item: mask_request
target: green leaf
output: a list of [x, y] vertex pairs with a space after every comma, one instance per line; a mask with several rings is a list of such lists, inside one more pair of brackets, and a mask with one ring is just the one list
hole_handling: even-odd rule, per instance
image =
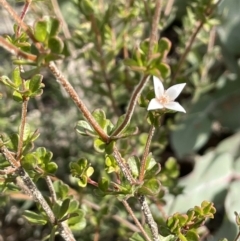
[[168, 65], [164, 63], [160, 63], [160, 64], [156, 66], [159, 70], [162, 78], [165, 79], [170, 75], [170, 69], [169, 65]]
[[137, 233], [134, 233], [129, 239], [131, 241], [145, 241], [145, 238], [142, 237], [141, 234]]
[[55, 202], [54, 203], [52, 209], [55, 216], [58, 217], [60, 212], [61, 204], [61, 202], [59, 201]]
[[120, 133], [119, 137], [124, 138], [131, 136], [137, 135], [139, 132], [138, 127], [134, 127], [128, 126], [126, 127], [125, 127], [121, 134]]
[[34, 169], [34, 168], [37, 164], [37, 159], [34, 153], [28, 153], [21, 159], [21, 163], [25, 169]]
[[102, 177], [99, 182], [98, 185], [99, 183], [99, 188], [104, 192], [108, 191], [109, 183], [108, 179], [104, 177]]
[[146, 160], [146, 168], [147, 170], [151, 170], [152, 168], [153, 167], [157, 164], [157, 163], [153, 157], [152, 158], [152, 153], [150, 152], [147, 157]]
[[185, 234], [185, 238], [188, 240], [186, 241], [199, 241], [199, 237], [196, 232], [195, 230], [190, 230]]
[[118, 166], [116, 161], [114, 157], [111, 155], [107, 155], [109, 156], [106, 156], [105, 162], [106, 166], [105, 170], [108, 172], [106, 173], [119, 172], [119, 166]]
[[165, 38], [161, 38], [158, 45], [158, 51], [161, 53], [163, 53], [163, 58], [165, 58], [170, 50], [171, 46], [171, 40], [170, 42], [167, 38], [163, 37]]
[[95, 139], [94, 142], [94, 147], [97, 152], [101, 153], [105, 152], [106, 145], [105, 142], [100, 139]]
[[62, 200], [63, 199], [67, 197], [68, 195], [69, 188], [68, 185], [65, 184], [61, 181], [55, 181], [53, 184], [55, 192], [56, 192], [58, 198]]
[[126, 66], [131, 67], [138, 67], [138, 65], [137, 61], [136, 61], [132, 59], [128, 58], [129, 59], [124, 59], [123, 62]]
[[102, 128], [104, 128], [106, 124], [106, 116], [104, 111], [100, 109], [96, 109], [96, 111], [95, 109], [93, 113], [92, 113], [95, 119]]
[[61, 54], [63, 50], [64, 46], [64, 44], [62, 40], [57, 36], [53, 36], [55, 37], [51, 37], [48, 42], [48, 46], [50, 49], [52, 53]]
[[94, 168], [90, 166], [90, 167], [87, 168], [86, 173], [87, 177], [91, 177], [94, 172]]
[[13, 72], [12, 74], [12, 78], [17, 89], [22, 83], [22, 79], [20, 75], [21, 74], [20, 69], [19, 67], [16, 67]]
[[33, 93], [37, 92], [42, 86], [42, 82], [43, 76], [39, 74], [37, 74], [33, 76], [30, 81], [29, 86], [29, 90]]
[[113, 125], [109, 119], [106, 119], [106, 116], [104, 111], [100, 109], [97, 109], [92, 113], [95, 119], [98, 123], [104, 130], [105, 132], [110, 133], [114, 126]]
[[133, 175], [135, 178], [139, 176], [140, 165], [140, 161], [138, 157], [137, 156], [134, 156], [130, 157], [127, 161], [127, 162], [131, 170]]
[[46, 38], [47, 40], [48, 35], [47, 26], [48, 28], [47, 24], [48, 25], [46, 20], [44, 19], [40, 19], [42, 20], [38, 20], [35, 24], [34, 29], [34, 35], [37, 41], [41, 42], [45, 42]]
[[50, 238], [49, 236], [49, 241], [55, 241], [55, 236], [57, 229], [57, 227], [53, 227], [51, 231]]
[[139, 190], [139, 194], [140, 193], [147, 195], [157, 195], [159, 193], [161, 186], [160, 182], [157, 179], [153, 178], [154, 179], [147, 180]]
[[7, 86], [11, 87], [11, 88], [15, 89], [16, 87], [15, 83], [14, 83], [6, 76], [1, 76], [0, 79], [1, 82]]
[[27, 210], [25, 210], [23, 214], [24, 217], [31, 223], [37, 225], [44, 225], [48, 222], [47, 221], [41, 214], [38, 214], [34, 212]]
[[71, 199], [68, 210], [68, 214], [69, 212], [70, 214], [78, 210], [79, 208], [79, 204], [77, 200], [73, 199]]
[[18, 91], [14, 91], [13, 94], [13, 100], [17, 102], [22, 102], [23, 100], [22, 93], [21, 95]]
[[86, 187], [87, 185], [87, 183], [88, 177], [84, 175], [83, 175], [79, 178], [78, 183], [78, 185], [81, 187]]
[[97, 136], [93, 129], [92, 128], [89, 124], [88, 122], [81, 120], [82, 121], [78, 121], [76, 128], [76, 131], [80, 134], [84, 136]]
[[88, 0], [83, 0], [82, 2], [81, 0], [79, 6], [83, 14], [84, 13], [86, 15], [90, 15], [94, 13], [94, 8], [95, 10], [94, 5], [94, 3], [92, 1]]
[[52, 162], [51, 162], [47, 164], [45, 170], [47, 173], [51, 174], [55, 174], [58, 168], [58, 165], [56, 163]]
[[64, 200], [60, 208], [58, 218], [61, 219], [67, 214], [69, 208], [70, 202], [71, 200], [68, 198]]
[[49, 35], [50, 37], [54, 37], [55, 36], [59, 33], [60, 29], [60, 22], [57, 18], [53, 17], [50, 17], [48, 23], [49, 21], [50, 26], [51, 24]]
[[116, 142], [112, 141], [111, 142], [105, 145], [105, 150], [106, 154], [110, 155], [111, 154], [113, 153], [113, 149], [115, 145], [115, 143]]

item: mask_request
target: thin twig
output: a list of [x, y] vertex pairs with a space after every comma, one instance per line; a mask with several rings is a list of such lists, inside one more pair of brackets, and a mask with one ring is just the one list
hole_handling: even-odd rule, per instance
[[[134, 90], [129, 103], [126, 113], [126, 115], [121, 125], [113, 132], [111, 136], [118, 136], [125, 128], [129, 123], [132, 117], [137, 101], [139, 97], [149, 78], [149, 77], [145, 75]], [[161, 8], [161, 0], [156, 0], [156, 4], [154, 16], [152, 22], [152, 29], [151, 31], [149, 45], [148, 58], [150, 58], [152, 54], [154, 44], [158, 39], [158, 26], [160, 18]]]
[[168, 3], [167, 1], [166, 6], [164, 12], [164, 16], [169, 16], [169, 15], [171, 12], [174, 2], [174, 0], [168, 0]]
[[[173, 77], [171, 81], [173, 83], [174, 83], [181, 69], [182, 65], [184, 62], [187, 56], [190, 51], [193, 44], [197, 35], [202, 28], [205, 22], [204, 18], [196, 23], [196, 27], [191, 36], [190, 39], [186, 45], [185, 50], [183, 54], [178, 62], [178, 65]], [[219, 0], [213, 7], [208, 10], [206, 15], [209, 16], [211, 15], [217, 6], [218, 4], [221, 0]]]
[[103, 141], [107, 142], [109, 141], [109, 137], [100, 126], [96, 121], [90, 112], [82, 101], [79, 97], [75, 90], [72, 86], [59, 70], [54, 63], [55, 62], [50, 62], [48, 65], [49, 68], [52, 73], [61, 84], [62, 86], [70, 96], [71, 98], [83, 114], [86, 119], [87, 119], [94, 129], [99, 135]]
[[151, 142], [155, 131], [155, 127], [152, 125], [150, 128], [148, 136], [145, 147], [143, 155], [141, 162], [139, 178], [139, 182], [141, 183], [143, 181], [144, 177], [144, 176], [146, 165], [147, 155], [148, 157]]
[[148, 235], [144, 229], [141, 224], [136, 217], [131, 208], [126, 200], [122, 200], [122, 202], [124, 206], [133, 219], [138, 228], [140, 229], [143, 235], [147, 241], [151, 241], [151, 239]]
[[5, 49], [12, 54], [25, 59], [33, 62], [37, 60], [37, 56], [24, 52], [6, 40], [1, 36], [0, 37], [0, 46], [1, 46]]
[[[26, 17], [26, 14], [29, 8], [32, 1], [33, 0], [26, 0], [21, 14], [20, 17], [20, 18], [23, 22], [25, 15]], [[18, 25], [16, 33], [16, 36], [19, 37], [21, 29], [21, 25]]]
[[70, 39], [71, 39], [71, 34], [68, 28], [68, 26], [63, 16], [57, 0], [51, 0], [52, 5], [53, 9], [54, 12], [58, 19], [61, 21], [62, 25], [63, 35], [64, 33], [65, 38]]
[[[56, 224], [56, 219], [51, 209], [39, 190], [28, 174], [20, 165], [20, 164], [11, 153], [4, 145], [1, 140], [0, 147], [0, 151], [9, 162], [16, 170], [15, 172], [18, 176], [16, 180], [16, 182], [19, 186], [26, 194], [31, 196], [35, 202], [39, 203], [39, 204], [45, 212], [51, 224], [54, 225]], [[66, 224], [64, 222], [62, 223], [58, 223], [59, 231], [60, 235], [62, 236], [65, 241], [75, 241], [75, 238], [74, 238], [72, 233]]]
[[119, 109], [116, 104], [115, 100], [113, 96], [113, 93], [111, 81], [109, 79], [106, 72], [106, 62], [104, 58], [104, 55], [102, 47], [102, 41], [101, 34], [97, 26], [95, 18], [93, 14], [90, 16], [91, 26], [92, 24], [92, 29], [96, 37], [96, 48], [99, 54], [101, 71], [102, 71], [103, 77], [107, 86], [108, 90], [108, 94], [112, 104], [112, 106], [114, 110], [117, 115], [120, 115]]
[[162, 0], [156, 0], [156, 3], [154, 15], [152, 21], [151, 31], [150, 35], [149, 48], [148, 55], [148, 59], [150, 59], [153, 51], [154, 45], [158, 40], [159, 36], [158, 31], [159, 22], [160, 18], [162, 4]]
[[201, 76], [200, 82], [202, 83], [206, 81], [205, 80], [207, 76], [211, 63], [211, 59], [210, 61], [207, 55], [212, 52], [212, 50], [214, 46], [216, 37], [216, 28], [214, 27], [210, 32], [208, 45], [207, 48], [207, 52], [205, 57], [203, 61], [204, 61], [204, 65], [203, 65], [204, 67], [202, 71]]
[[142, 210], [146, 220], [146, 222], [148, 225], [150, 229], [153, 236], [153, 240], [155, 241], [159, 241], [158, 227], [155, 221], [154, 220], [148, 204], [145, 197], [146, 196], [140, 195], [139, 194], [138, 199], [141, 205]]
[[56, 193], [54, 189], [53, 183], [50, 177], [48, 176], [45, 177], [45, 178], [48, 188], [50, 192], [50, 194], [52, 198], [52, 202], [55, 203], [57, 202], [57, 198]]
[[[17, 151], [17, 155], [16, 159], [19, 161], [20, 161], [22, 153], [23, 143], [24, 139], [23, 141], [25, 127], [27, 114], [28, 99], [26, 98], [23, 100], [22, 107], [21, 120], [19, 134], [18, 146]], [[23, 82], [23, 89], [25, 88]]]
[[16, 168], [12, 167], [7, 167], [3, 170], [0, 170], [0, 175], [7, 175], [15, 172], [16, 170]]
[[111, 137], [114, 136], [118, 136], [126, 127], [129, 123], [132, 117], [135, 107], [137, 103], [137, 101], [141, 93], [149, 78], [148, 76], [144, 76], [133, 92], [133, 93], [130, 100], [125, 117], [121, 125], [112, 133]]
[[7, 0], [0, 0], [0, 3], [3, 7], [4, 8], [8, 11], [9, 15], [13, 18], [18, 25], [18, 26], [22, 26], [21, 27], [28, 35], [35, 44], [37, 48], [41, 49], [42, 47], [35, 38], [31, 30], [28, 26], [28, 25], [23, 22], [23, 21], [13, 9], [6, 1]]
[[133, 184], [137, 183], [136, 182], [132, 175], [131, 171], [128, 165], [124, 162], [122, 157], [121, 156], [120, 152], [118, 151], [117, 147], [114, 147], [113, 150], [113, 155], [115, 158], [118, 165], [126, 178], [129, 182], [129, 183], [133, 185]]
[[239, 231], [235, 239], [233, 240], [236, 241], [240, 238], [240, 231]]
[[[140, 232], [139, 228], [132, 223], [130, 222], [118, 215], [111, 215], [113, 216], [109, 216], [113, 219], [127, 227], [128, 229], [134, 232]], [[27, 192], [21, 193], [17, 193], [13, 191], [7, 191], [6, 194], [10, 196], [10, 198], [18, 200], [32, 200], [32, 197], [29, 195], [24, 193], [26, 193]], [[93, 209], [97, 211], [98, 211], [102, 208], [100, 206], [86, 199], [83, 199], [80, 201], [88, 207]], [[69, 191], [70, 191], [69, 195], [73, 195], [75, 199], [79, 201], [79, 193], [75, 190], [70, 187], [69, 186]], [[55, 176], [54, 179], [58, 180]], [[21, 180], [19, 177], [17, 179]], [[24, 187], [26, 186], [23, 183]], [[18, 184], [17, 184], [18, 186], [20, 185]]]

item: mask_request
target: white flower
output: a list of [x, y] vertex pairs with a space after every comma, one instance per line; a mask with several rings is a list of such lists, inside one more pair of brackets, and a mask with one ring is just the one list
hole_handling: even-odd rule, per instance
[[173, 86], [169, 88], [165, 91], [162, 83], [160, 79], [154, 76], [153, 75], [154, 90], [155, 94], [155, 98], [150, 101], [149, 105], [147, 110], [164, 109], [168, 109], [176, 111], [178, 111], [186, 113], [185, 109], [177, 102], [174, 101], [178, 96], [181, 92], [186, 84], [187, 83], [178, 84]]

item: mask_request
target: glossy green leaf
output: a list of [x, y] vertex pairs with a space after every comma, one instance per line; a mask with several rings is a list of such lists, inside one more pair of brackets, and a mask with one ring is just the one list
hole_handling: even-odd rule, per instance
[[61, 205], [59, 212], [58, 218], [61, 219], [67, 214], [69, 208], [70, 202], [71, 200], [68, 198], [64, 200]]
[[158, 50], [160, 53], [163, 53], [163, 58], [166, 57], [167, 54], [170, 50], [171, 46], [171, 42], [168, 40], [170, 39], [168, 39], [164, 37], [165, 38], [161, 38], [159, 41]]
[[185, 235], [185, 236], [187, 240], [187, 241], [191, 241], [189, 240], [194, 241], [199, 241], [199, 236], [198, 236], [196, 231], [194, 230], [189, 230]]
[[37, 92], [42, 86], [42, 82], [43, 76], [39, 74], [35, 75], [31, 78], [29, 85], [29, 90], [33, 93]]
[[106, 166], [105, 170], [109, 173], [115, 172], [119, 172], [119, 168], [115, 159], [112, 155], [108, 155], [105, 160], [105, 164]]
[[55, 174], [58, 168], [58, 165], [56, 163], [52, 162], [51, 162], [46, 165], [46, 169], [44, 169], [48, 172], [47, 173], [51, 174]]
[[106, 145], [105, 142], [100, 139], [95, 139], [94, 142], [94, 149], [98, 152], [102, 153], [105, 152]]
[[45, 42], [45, 40], [46, 40], [48, 36], [47, 21], [44, 19], [40, 19], [42, 20], [38, 20], [35, 24], [34, 29], [34, 35], [37, 41], [41, 42]]
[[64, 46], [64, 44], [62, 40], [57, 36], [55, 36], [50, 38], [49, 38], [48, 42], [48, 46], [52, 53], [61, 54], [63, 50]]
[[14, 91], [13, 94], [13, 100], [15, 100], [17, 102], [22, 102], [23, 101], [23, 97], [22, 96], [18, 91]]
[[87, 177], [91, 177], [94, 172], [94, 168], [90, 166], [90, 167], [87, 168], [86, 173]]
[[51, 17], [50, 17], [48, 22], [49, 22], [50, 27], [51, 25], [49, 35], [51, 37], [55, 36], [59, 33], [60, 29], [60, 22], [57, 18]]
[[19, 67], [16, 67], [13, 72], [12, 74], [12, 78], [14, 83], [17, 89], [22, 83], [22, 81], [20, 69]]
[[87, 183], [88, 177], [84, 175], [83, 175], [79, 178], [78, 182], [77, 182], [80, 187], [86, 187], [87, 185]]

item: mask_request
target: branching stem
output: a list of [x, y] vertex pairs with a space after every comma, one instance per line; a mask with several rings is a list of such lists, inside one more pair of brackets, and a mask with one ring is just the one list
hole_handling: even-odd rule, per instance
[[146, 163], [147, 157], [149, 153], [150, 145], [155, 131], [155, 127], [152, 125], [150, 128], [147, 140], [144, 151], [143, 156], [141, 162], [139, 178], [139, 182], [141, 183], [143, 181], [144, 177], [144, 175], [146, 167]]
[[86, 119], [87, 119], [94, 129], [98, 134], [101, 138], [101, 139], [107, 143], [109, 142], [109, 137], [100, 126], [96, 121], [81, 99], [79, 97], [75, 90], [72, 86], [59, 70], [54, 63], [55, 62], [50, 62], [48, 65], [49, 68], [52, 73], [61, 84], [62, 86], [70, 96], [71, 98], [83, 114]]
[[136, 217], [131, 208], [126, 200], [123, 200], [122, 202], [125, 208], [131, 216], [133, 219], [138, 228], [140, 229], [143, 235], [147, 241], [151, 241], [151, 239], [148, 235], [144, 229], [141, 224]]

